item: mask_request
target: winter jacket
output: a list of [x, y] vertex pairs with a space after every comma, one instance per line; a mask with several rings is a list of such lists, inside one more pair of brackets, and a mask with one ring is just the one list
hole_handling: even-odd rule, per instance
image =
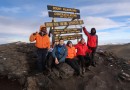
[[85, 56], [88, 50], [88, 48], [86, 44], [87, 43], [82, 44], [80, 42], [76, 45], [75, 46], [76, 50], [77, 48], [77, 55], [80, 55]]
[[88, 36], [88, 40], [87, 43], [88, 47], [93, 47], [93, 48], [98, 46], [98, 36], [96, 35], [92, 35], [85, 29], [87, 28], [83, 28], [83, 30], [86, 36]]
[[64, 62], [67, 55], [67, 49], [65, 45], [60, 46], [62, 45], [56, 45], [53, 50], [52, 53], [53, 58], [57, 58], [59, 62]]
[[67, 45], [68, 54], [66, 58], [68, 58], [73, 59], [76, 55], [76, 51], [75, 47], [68, 47]]
[[50, 49], [50, 40], [48, 35], [47, 34], [43, 36], [42, 36], [38, 33], [35, 34], [37, 35], [33, 35], [33, 33], [30, 37], [30, 42], [36, 41], [35, 47], [36, 46], [38, 48], [46, 48]]

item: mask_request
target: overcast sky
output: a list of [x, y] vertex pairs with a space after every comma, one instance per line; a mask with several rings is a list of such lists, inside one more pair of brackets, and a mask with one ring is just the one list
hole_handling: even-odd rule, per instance
[[[45, 22], [50, 22], [52, 18], [49, 18], [47, 9], [47, 5], [53, 5], [65, 7], [75, 8], [80, 9], [81, 13], [81, 19], [84, 20], [85, 24], [81, 26], [85, 26], [89, 32], [91, 28], [94, 27], [97, 29], [97, 33], [99, 38], [99, 44], [121, 43], [129, 43], [130, 41], [130, 0], [1, 0], [0, 3], [0, 44], [18, 41], [22, 41], [29, 42], [28, 37], [29, 39], [30, 34], [39, 30], [39, 26]], [[65, 19], [69, 21], [71, 20], [69, 19]], [[84, 38], [88, 38], [85, 36], [84, 34]], [[59, 20], [58, 18], [57, 21]], [[59, 19], [62, 20], [64, 19]]]

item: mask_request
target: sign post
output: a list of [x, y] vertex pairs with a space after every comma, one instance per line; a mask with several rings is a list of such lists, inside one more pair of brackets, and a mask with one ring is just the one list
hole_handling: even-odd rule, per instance
[[[48, 27], [52, 28], [51, 32], [53, 36], [54, 41], [53, 39], [52, 42], [56, 41], [62, 38], [62, 39], [67, 40], [73, 40], [77, 39], [78, 42], [78, 39], [82, 38], [82, 34], [78, 34], [81, 33], [82, 33], [82, 28], [76, 28], [78, 27], [74, 28], [68, 28], [66, 27], [71, 26], [76, 25], [74, 26], [79, 25], [80, 25], [84, 24], [83, 20], [80, 20], [80, 11], [79, 9], [71, 8], [61, 7], [57, 6], [47, 5], [47, 9], [49, 10], [48, 15], [49, 13], [49, 17], [52, 17], [52, 22], [45, 22], [46, 27]], [[54, 18], [67, 18], [72, 20], [70, 21], [66, 21], [54, 22]], [[56, 27], [59, 27], [59, 29], [56, 29]], [[64, 35], [66, 34], [68, 34], [70, 35]], [[74, 35], [71, 35], [69, 34], [73, 34]], [[62, 27], [65, 26], [64, 28]], [[63, 28], [60, 28], [61, 27]], [[64, 36], [61, 36], [62, 35]]]

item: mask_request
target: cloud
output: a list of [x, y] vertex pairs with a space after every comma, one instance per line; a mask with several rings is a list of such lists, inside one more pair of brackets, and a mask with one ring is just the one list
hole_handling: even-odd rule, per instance
[[39, 27], [40, 23], [36, 21], [37, 22], [29, 20], [28, 21], [26, 20], [17, 20], [13, 18], [6, 17], [2, 16], [0, 16], [0, 33], [3, 34], [16, 35], [23, 36], [27, 36], [31, 34], [31, 33], [39, 30]]
[[98, 36], [103, 37], [110, 36], [110, 33], [108, 32], [98, 32], [98, 34], [97, 32]]
[[41, 12], [41, 17], [44, 18], [48, 16], [48, 11], [46, 10]]
[[11, 13], [17, 13], [21, 12], [21, 8], [19, 7], [0, 7], [0, 12]]
[[29, 38], [25, 38], [27, 37], [23, 38], [25, 37], [16, 37], [18, 36], [12, 37], [9, 36], [7, 37], [8, 36], [4, 37], [6, 36], [2, 37], [0, 35], [0, 44], [4, 44], [8, 43], [17, 42], [18, 41], [29, 42]]
[[79, 7], [80, 11], [81, 9], [81, 13], [89, 16], [94, 16], [92, 15], [100, 16], [109, 17], [124, 16], [130, 15], [130, 11], [129, 13], [130, 7], [130, 2], [120, 2], [116, 3], [118, 2], [112, 2], [114, 3], [109, 3], [97, 4], [89, 6], [90, 5], [86, 6]]
[[[111, 31], [108, 30], [107, 32], [101, 31], [103, 32], [99, 32], [97, 33], [99, 37], [100, 42], [101, 41], [106, 42], [110, 41], [113, 42], [113, 40], [120, 42], [120, 40], [124, 41], [123, 40], [128, 40], [129, 39], [130, 40], [130, 32], [129, 31], [130, 27], [125, 27], [127, 28], [123, 27], [120, 27], [122, 28], [115, 29]], [[130, 42], [130, 41], [127, 41], [128, 42]], [[123, 42], [122, 41], [122, 43], [123, 43]], [[125, 42], [126, 42], [126, 41], [125, 41]]]
[[9, 38], [4, 38], [0, 37], [0, 44], [9, 43], [9, 42], [13, 42], [15, 41]]
[[126, 43], [130, 43], [130, 33], [124, 32], [126, 31], [117, 30], [115, 31], [108, 32], [110, 31], [106, 32], [102, 32], [104, 31], [96, 33], [98, 34], [99, 41], [99, 45], [108, 44], [113, 44]]
[[130, 18], [129, 18], [126, 20], [130, 21]]
[[[99, 4], [104, 3], [111, 3], [124, 2], [129, 2], [129, 0], [108, 0], [106, 1], [102, 0], [98, 0], [98, 2], [94, 0], [81, 0], [79, 1], [80, 0], [76, 1], [79, 3], [83, 3], [88, 4], [89, 3], [90, 5], [90, 3], [93, 4], [97, 4], [101, 3]], [[86, 2], [87, 2], [87, 3], [86, 3]]]
[[88, 16], [90, 17], [85, 17], [84, 19], [84, 23], [86, 24], [84, 24], [88, 29], [92, 29], [90, 28], [94, 27], [98, 30], [103, 30], [113, 28], [117, 28], [122, 26], [126, 26], [125, 25], [124, 23], [116, 22], [111, 19], [103, 17], [96, 17]]
[[18, 7], [10, 6], [5, 7], [5, 6], [0, 7], [0, 12], [9, 14], [10, 12], [10, 14], [15, 13], [15, 14], [18, 13], [25, 13], [27, 10], [27, 12], [31, 11], [32, 12], [37, 9], [35, 6], [29, 5], [23, 5]]
[[31, 33], [38, 31], [39, 31], [40, 22], [39, 24], [39, 22], [34, 20], [35, 21], [31, 20], [27, 19], [29, 20], [19, 20], [21, 19], [17, 20], [18, 19], [2, 16], [0, 16], [0, 44], [13, 42], [20, 41], [24, 41], [28, 42], [28, 39]]
[[130, 26], [130, 18], [126, 19], [125, 23], [129, 26]]

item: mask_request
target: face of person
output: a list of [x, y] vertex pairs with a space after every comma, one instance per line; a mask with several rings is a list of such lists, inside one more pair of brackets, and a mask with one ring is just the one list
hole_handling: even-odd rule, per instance
[[55, 45], [58, 45], [60, 43], [57, 41], [56, 40]]
[[61, 45], [65, 44], [64, 43], [64, 40], [60, 40], [59, 43]]
[[72, 43], [71, 44], [70, 42], [69, 47], [72, 47]]
[[41, 30], [45, 31], [46, 29], [46, 27], [42, 27]]
[[42, 27], [40, 31], [41, 33], [45, 33], [46, 31], [46, 27]]
[[45, 30], [41, 30], [40, 33], [43, 37], [46, 33], [46, 31]]
[[96, 34], [96, 31], [95, 30], [91, 30], [91, 34], [94, 35]]
[[84, 38], [83, 40], [82, 38], [81, 43], [84, 44], [85, 42]]

